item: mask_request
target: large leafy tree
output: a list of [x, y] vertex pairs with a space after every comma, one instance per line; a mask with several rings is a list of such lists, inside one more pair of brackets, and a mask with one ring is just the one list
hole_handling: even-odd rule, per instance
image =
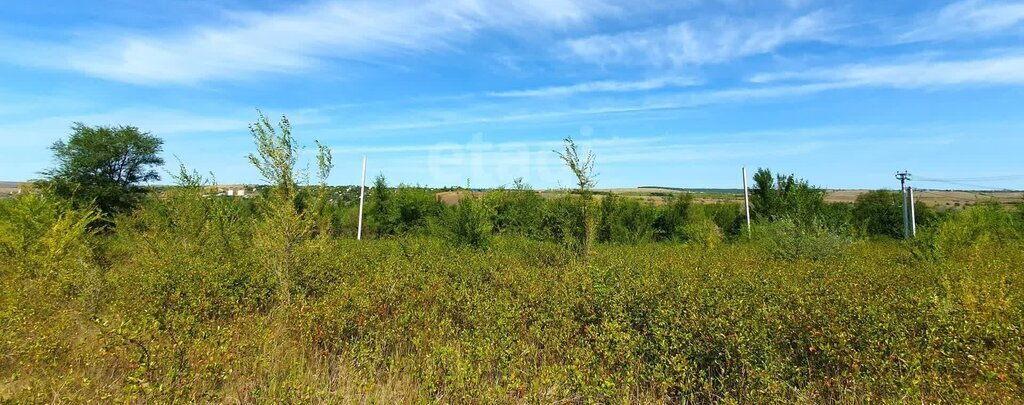
[[146, 192], [143, 183], [159, 180], [160, 176], [155, 168], [165, 163], [160, 156], [163, 140], [133, 126], [88, 126], [81, 123], [74, 123], [69, 139], [56, 141], [50, 148], [53, 152], [56, 166], [41, 173], [46, 177], [42, 182], [55, 194], [68, 198], [78, 206], [93, 204], [106, 215], [129, 210], [135, 206]]
[[825, 209], [824, 190], [812, 186], [805, 180], [795, 178], [792, 174], [774, 176], [769, 169], [759, 169], [753, 177], [754, 186], [751, 192], [751, 200], [753, 213], [756, 217], [772, 221], [787, 218], [800, 223], [808, 223], [821, 220]]
[[901, 237], [903, 232], [902, 203], [902, 198], [899, 192], [884, 190], [875, 190], [857, 196], [853, 211], [853, 219], [861, 230], [870, 235], [881, 235], [893, 237]]

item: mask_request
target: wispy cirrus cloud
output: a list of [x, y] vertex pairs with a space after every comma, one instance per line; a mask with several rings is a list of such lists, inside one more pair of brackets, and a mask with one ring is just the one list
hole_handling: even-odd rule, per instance
[[899, 88], [922, 88], [967, 85], [1024, 85], [1024, 55], [1004, 56], [970, 60], [939, 61], [929, 60], [900, 63], [858, 64], [798, 71], [756, 74], [749, 80], [756, 83], [791, 81], [830, 83], [842, 87], [877, 86]]
[[113, 32], [104, 34], [86, 33], [75, 38], [70, 45], [5, 41], [6, 46], [16, 47], [21, 51], [6, 57], [23, 63], [71, 70], [101, 78], [139, 84], [189, 84], [218, 79], [234, 79], [262, 73], [302, 73], [336, 59], [352, 59], [447, 50], [479, 33], [490, 30], [564, 28], [589, 21], [596, 16], [614, 12], [618, 9], [602, 0], [499, 0], [485, 1], [469, 0], [421, 2], [402, 0], [376, 2], [328, 0], [313, 3], [284, 12], [272, 13], [248, 12], [229, 15], [223, 23], [193, 27], [170, 33], [142, 33]]
[[721, 63], [748, 56], [771, 52], [786, 44], [818, 40], [829, 31], [829, 18], [826, 13], [819, 11], [792, 18], [764, 19], [741, 19], [720, 17], [683, 22], [663, 27], [615, 34], [605, 34], [569, 40], [563, 44], [575, 57], [586, 62], [601, 64], [647, 64], [662, 67]]
[[1024, 3], [1008, 1], [972, 0], [963, 0], [948, 5], [935, 12], [920, 16], [912, 29], [898, 36], [899, 42], [909, 42], [952, 39], [966, 35], [991, 34], [1020, 26], [1024, 21]]
[[848, 87], [844, 84], [826, 83], [801, 83], [774, 86], [740, 87], [700, 91], [678, 92], [643, 98], [639, 101], [635, 98], [571, 107], [518, 109], [509, 113], [510, 106], [502, 104], [489, 104], [486, 112], [477, 112], [481, 107], [417, 111], [409, 111], [402, 117], [386, 117], [374, 123], [345, 129], [352, 133], [374, 133], [382, 131], [408, 131], [435, 128], [521, 122], [554, 122], [574, 117], [591, 116], [609, 116], [617, 114], [625, 114], [675, 110], [721, 104], [749, 102], [799, 96]]
[[532, 89], [491, 92], [486, 95], [493, 97], [538, 97], [569, 96], [584, 93], [615, 92], [630, 92], [656, 90], [666, 88], [691, 86], [701, 83], [697, 79], [690, 77], [664, 77], [635, 81], [594, 81], [561, 86], [554, 86]]
[[507, 105], [494, 104], [491, 113], [468, 112], [461, 109], [417, 112], [414, 119], [388, 119], [383, 122], [350, 129], [357, 132], [402, 131], [447, 127], [503, 123], [556, 121], [583, 116], [603, 116], [675, 110], [715, 105], [791, 99], [826, 92], [863, 87], [879, 87], [903, 89], [937, 89], [967, 86], [1024, 86], [1024, 56], [1009, 55], [969, 60], [920, 60], [911, 62], [843, 65], [797, 71], [762, 73], [751, 76], [748, 81], [755, 85], [691, 91], [680, 91], [657, 95], [623, 99], [579, 106], [541, 109], [522, 109], [510, 113]]

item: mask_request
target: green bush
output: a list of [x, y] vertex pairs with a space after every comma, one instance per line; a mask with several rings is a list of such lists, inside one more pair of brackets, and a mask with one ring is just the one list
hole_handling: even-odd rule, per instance
[[513, 189], [500, 188], [486, 192], [483, 198], [484, 203], [491, 215], [490, 219], [495, 233], [528, 236], [538, 238], [543, 236], [542, 226], [545, 202], [539, 193], [530, 188], [518, 178]]
[[840, 256], [852, 243], [851, 238], [829, 230], [823, 226], [798, 226], [796, 222], [788, 219], [784, 219], [773, 222], [759, 222], [754, 224], [752, 228], [752, 240], [776, 258], [786, 260], [820, 260]]
[[444, 208], [437, 222], [438, 234], [449, 241], [457, 245], [465, 245], [477, 248], [483, 248], [487, 246], [492, 232], [492, 226], [488, 220], [490, 216], [486, 206], [471, 192], [467, 192], [455, 206]]
[[743, 210], [743, 205], [738, 203], [726, 202], [716, 202], [718, 203], [705, 204], [700, 207], [704, 215], [710, 218], [726, 235], [735, 236], [739, 234], [742, 229], [742, 225], [745, 224], [745, 216]]
[[829, 222], [824, 218], [827, 205], [824, 201], [825, 190], [810, 185], [806, 180], [798, 179], [793, 175], [781, 175], [774, 176], [769, 169], [758, 169], [753, 178], [754, 184], [750, 192], [751, 211], [754, 218], [767, 221], [775, 221], [785, 219], [795, 222], [799, 226], [819, 226]]
[[[856, 199], [852, 214], [852, 224], [863, 234], [873, 236], [884, 236], [894, 238], [904, 238], [903, 223], [903, 197], [899, 192], [884, 190], [874, 190], [860, 195]], [[936, 215], [933, 209], [918, 200], [915, 204], [915, 215], [918, 228], [926, 228], [935, 222]]]
[[576, 194], [569, 194], [547, 201], [544, 212], [544, 232], [547, 240], [559, 242], [566, 250], [577, 257], [584, 252], [589, 237], [594, 236], [586, 230], [591, 226], [581, 207], [586, 204], [592, 205], [592, 201]]
[[602, 198], [600, 205], [600, 214], [596, 235], [598, 242], [606, 242], [632, 244], [636, 244], [653, 241], [656, 233], [655, 225], [658, 219], [658, 212], [655, 207], [633, 199], [623, 199], [611, 194]]
[[1013, 212], [997, 204], [993, 203], [973, 206], [958, 212], [939, 224], [933, 233], [929, 235], [924, 235], [924, 241], [932, 246], [939, 255], [946, 256], [978, 249], [984, 246], [1012, 246], [1024, 236]]
[[371, 190], [367, 210], [367, 225], [373, 230], [377, 237], [421, 233], [426, 230], [430, 222], [441, 213], [442, 204], [437, 198], [434, 192], [425, 188], [407, 186], [403, 184], [394, 189], [389, 187], [384, 176], [380, 174]]
[[723, 233], [714, 220], [704, 215], [698, 215], [693, 218], [684, 225], [682, 231], [685, 236], [685, 240], [689, 243], [707, 248], [711, 248], [720, 244], [723, 240]]
[[657, 238], [661, 240], [680, 241], [685, 240], [685, 233], [683, 229], [690, 220], [693, 215], [696, 208], [694, 204], [692, 195], [688, 193], [678, 193], [666, 199], [664, 206], [660, 207], [659, 214], [654, 225]]

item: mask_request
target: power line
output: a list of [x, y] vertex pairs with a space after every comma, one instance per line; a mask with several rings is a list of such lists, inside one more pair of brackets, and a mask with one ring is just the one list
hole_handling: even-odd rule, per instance
[[942, 183], [954, 185], [962, 187], [968, 187], [977, 190], [1002, 191], [1015, 191], [1008, 188], [988, 186], [976, 183], [981, 182], [994, 182], [1005, 181], [1024, 180], [1024, 175], [1003, 175], [1001, 176], [973, 177], [955, 178], [939, 178], [916, 176], [913, 180], [921, 182], [925, 182]]
[[1014, 191], [1014, 190], [1006, 188], [995, 187], [977, 184], [969, 183], [958, 181], [945, 180], [939, 179], [918, 178], [914, 181], [928, 182], [949, 184], [958, 186], [967, 187], [974, 189], [981, 189], [991, 191]]
[[1005, 175], [1001, 176], [980, 177], [962, 178], [955, 178], [947, 179], [924, 177], [919, 176], [914, 180], [921, 181], [953, 182], [976, 182], [999, 181], [1024, 180], [1024, 175]]

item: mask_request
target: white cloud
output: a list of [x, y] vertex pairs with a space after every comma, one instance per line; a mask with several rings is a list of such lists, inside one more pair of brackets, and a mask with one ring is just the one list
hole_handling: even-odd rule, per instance
[[649, 64], [657, 66], [676, 66], [721, 63], [747, 56], [771, 52], [786, 44], [820, 39], [828, 30], [829, 20], [823, 12], [815, 12], [798, 17], [777, 20], [714, 18], [684, 22], [660, 28], [609, 35], [599, 35], [566, 41], [565, 45], [570, 52], [584, 61], [602, 64]]
[[[699, 91], [679, 92], [600, 104], [552, 109], [527, 109], [511, 112], [506, 104], [494, 104], [489, 106], [494, 113], [474, 113], [462, 110], [425, 111], [413, 112], [417, 119], [389, 118], [379, 123], [349, 129], [356, 132], [402, 131], [455, 126], [534, 121], [554, 121], [572, 117], [635, 113], [694, 108], [712, 105], [749, 102], [797, 97], [825, 92], [867, 86], [914, 89], [925, 88], [929, 89], [955, 86], [1024, 85], [1024, 56], [1004, 56], [984, 59], [955, 61], [923, 61], [889, 64], [865, 65], [850, 65], [801, 71], [757, 74], [749, 80], [760, 85]], [[537, 90], [536, 94], [543, 94], [543, 90]]]
[[983, 0], [964, 0], [950, 4], [934, 13], [920, 18], [915, 27], [899, 37], [900, 41], [905, 42], [951, 39], [970, 34], [987, 34], [1010, 29], [1024, 22], [1024, 3], [1016, 2], [998, 2]]
[[246, 118], [254, 117], [256, 113], [250, 113], [247, 117], [239, 113], [229, 117], [193, 113], [177, 110], [154, 108], [131, 108], [99, 113], [71, 114], [39, 118], [20, 122], [10, 122], [0, 125], [0, 143], [8, 147], [19, 146], [44, 147], [56, 140], [68, 136], [72, 122], [81, 122], [87, 125], [132, 125], [166, 139], [170, 135], [224, 132], [236, 132], [243, 135], [247, 134], [247, 126], [251, 120]]
[[493, 97], [537, 97], [568, 96], [583, 93], [610, 92], [631, 92], [653, 90], [671, 87], [691, 86], [700, 83], [696, 79], [689, 77], [666, 77], [636, 81], [596, 81], [563, 86], [555, 86], [533, 89], [496, 92], [487, 93]]
[[407, 53], [428, 52], [448, 49], [482, 31], [491, 29], [562, 28], [585, 22], [601, 14], [615, 12], [615, 8], [599, 0], [506, 0], [406, 1], [348, 1], [333, 0], [319, 2], [281, 13], [238, 13], [219, 25], [194, 27], [186, 31], [159, 35], [117, 34], [79, 38], [66, 46], [32, 44], [19, 47], [26, 52], [8, 56], [24, 63], [70, 69], [94, 76], [124, 82], [147, 84], [171, 83], [188, 84], [217, 79], [232, 79], [260, 73], [281, 73], [307, 71], [330, 59], [358, 58]]
[[[695, 92], [683, 92], [652, 97], [647, 97], [643, 100], [633, 100], [580, 107], [542, 110], [528, 109], [510, 113], [500, 112], [492, 114], [468, 113], [463, 109], [454, 110], [418, 111], [407, 112], [403, 117], [386, 117], [375, 124], [348, 128], [345, 130], [355, 133], [376, 133], [382, 131], [405, 131], [445, 127], [514, 122], [529, 122], [553, 121], [571, 117], [637, 113], [700, 107], [710, 105], [743, 102], [800, 96], [840, 88], [849, 87], [843, 84], [825, 83], [808, 83], [804, 84], [758, 87], [743, 87]], [[509, 108], [501, 104], [493, 104], [486, 107], [494, 111], [504, 111]], [[416, 119], [408, 119], [409, 114], [420, 116]]]
[[984, 59], [953, 61], [926, 61], [892, 64], [868, 65], [861, 64], [796, 72], [768, 73], [752, 76], [751, 81], [761, 83], [785, 81], [811, 81], [831, 83], [840, 87], [879, 86], [901, 88], [919, 88], [962, 85], [1024, 85], [1024, 56], [1005, 56]]

